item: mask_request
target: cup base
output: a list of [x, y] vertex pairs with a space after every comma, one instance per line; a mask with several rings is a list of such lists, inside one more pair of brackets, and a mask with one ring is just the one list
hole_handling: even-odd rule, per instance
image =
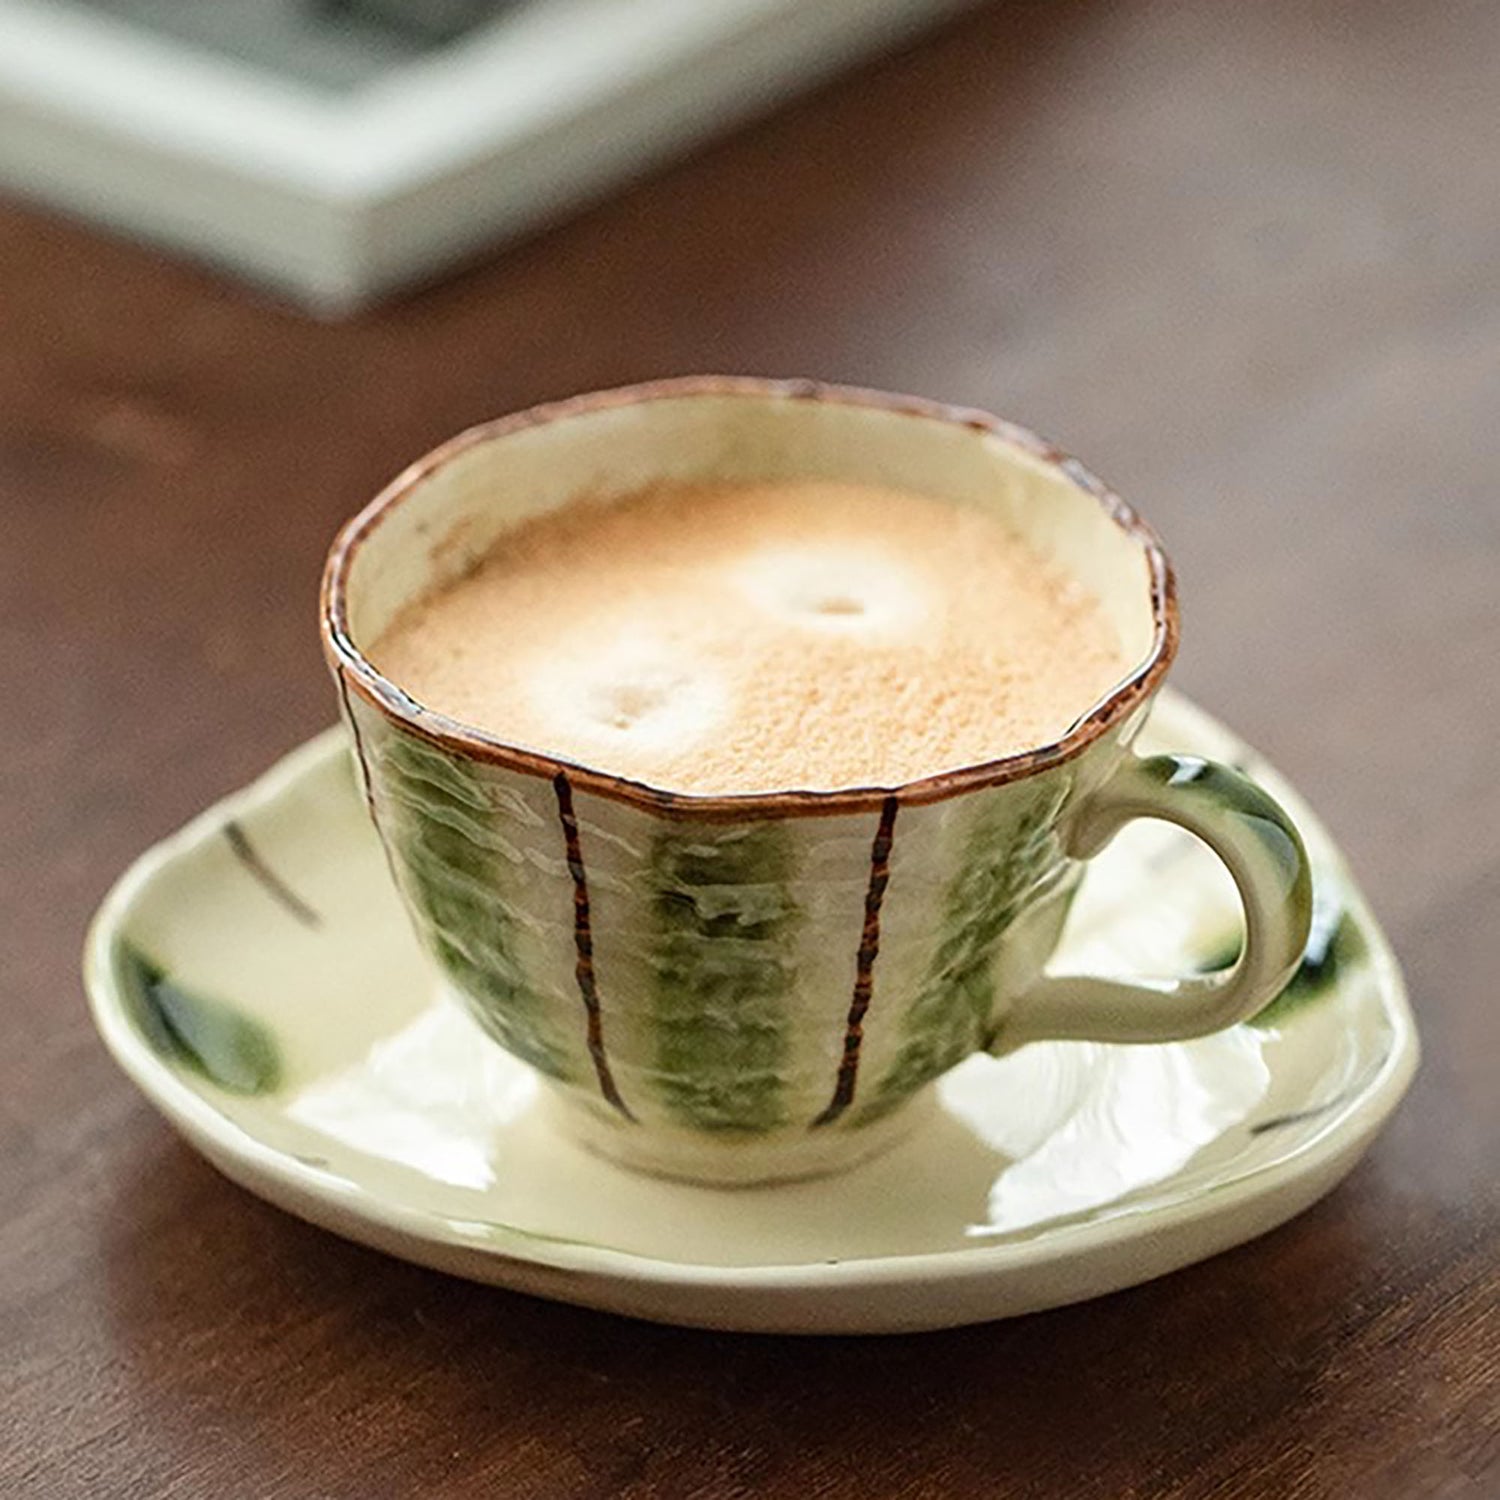
[[850, 1170], [892, 1149], [913, 1134], [935, 1109], [935, 1092], [930, 1087], [892, 1115], [860, 1127], [804, 1127], [751, 1138], [735, 1135], [714, 1136], [652, 1124], [644, 1126], [606, 1116], [592, 1105], [583, 1105], [545, 1087], [539, 1104], [555, 1128], [588, 1152], [641, 1175], [713, 1187], [751, 1188], [818, 1178]]

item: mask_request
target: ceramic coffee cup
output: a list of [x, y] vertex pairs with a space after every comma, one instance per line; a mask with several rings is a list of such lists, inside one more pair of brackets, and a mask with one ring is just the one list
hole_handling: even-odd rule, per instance
[[[751, 1182], [831, 1172], [879, 1151], [916, 1123], [933, 1081], [968, 1054], [1054, 1037], [1149, 1043], [1209, 1034], [1250, 1016], [1276, 996], [1301, 958], [1310, 922], [1310, 877], [1301, 839], [1279, 805], [1235, 770], [1190, 756], [1137, 757], [1130, 748], [1174, 655], [1178, 626], [1172, 570], [1152, 531], [1084, 468], [1029, 432], [984, 415], [905, 398], [796, 382], [706, 377], [585, 396], [490, 423], [459, 436], [403, 473], [338, 535], [322, 587], [322, 630], [370, 809], [416, 929], [447, 985], [491, 1037], [543, 1076], [558, 1123], [596, 1151], [642, 1170], [714, 1182]], [[661, 482], [805, 477], [905, 487], [993, 511], [1040, 555], [1096, 593], [1134, 662], [1128, 674], [1056, 743], [894, 787], [703, 796], [676, 794], [530, 749], [431, 712], [375, 669], [363, 652], [402, 607], [467, 571], [525, 517]], [[1161, 980], [1052, 974], [1046, 968], [1086, 860], [1135, 818], [1163, 818], [1197, 834], [1229, 868], [1244, 906], [1245, 942], [1232, 969]]]

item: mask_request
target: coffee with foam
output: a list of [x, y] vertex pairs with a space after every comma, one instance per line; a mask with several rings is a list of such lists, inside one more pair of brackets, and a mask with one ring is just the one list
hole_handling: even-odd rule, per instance
[[609, 502], [577, 503], [521, 524], [470, 574], [400, 614], [369, 652], [376, 666], [422, 705], [514, 744], [677, 792], [709, 794], [894, 785], [1053, 742], [1119, 682], [1131, 664], [1098, 601], [985, 512], [908, 491], [820, 480], [659, 487]]

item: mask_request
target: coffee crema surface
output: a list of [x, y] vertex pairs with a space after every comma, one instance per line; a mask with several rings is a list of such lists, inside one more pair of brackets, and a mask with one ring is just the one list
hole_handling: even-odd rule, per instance
[[662, 486], [608, 502], [576, 502], [518, 525], [473, 572], [401, 613], [368, 652], [377, 668], [423, 706], [523, 747], [676, 792], [710, 794], [895, 785], [1054, 742], [1126, 675], [1131, 664], [1097, 598], [1042, 560], [994, 516], [911, 491], [811, 480]]

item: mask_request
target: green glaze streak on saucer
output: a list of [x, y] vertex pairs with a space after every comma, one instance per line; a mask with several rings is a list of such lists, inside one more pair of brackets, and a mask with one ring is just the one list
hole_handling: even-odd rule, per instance
[[196, 995], [169, 978], [165, 969], [127, 942], [121, 941], [114, 952], [118, 983], [131, 1018], [151, 1046], [164, 1059], [187, 1066], [221, 1088], [237, 1094], [256, 1095], [276, 1090], [282, 1070], [275, 1040], [265, 1028], [221, 1002]]
[[762, 1133], [785, 1123], [782, 1074], [790, 1052], [788, 1004], [796, 975], [792, 947], [801, 918], [787, 885], [793, 862], [791, 838], [779, 823], [721, 829], [669, 830], [658, 834], [652, 848], [653, 932], [648, 955], [652, 972], [651, 1005], [659, 1095], [670, 1112], [688, 1126], [704, 1131]]
[[958, 869], [945, 894], [938, 944], [919, 992], [904, 1019], [902, 1047], [867, 1102], [854, 1116], [854, 1124], [864, 1124], [888, 1114], [919, 1088], [983, 1045], [995, 1001], [994, 965], [1000, 941], [1040, 880], [1061, 856], [1053, 826], [1061, 796], [1040, 799], [1017, 824], [1011, 824], [1002, 802], [977, 816], [965, 841]]
[[[1313, 923], [1303, 957], [1288, 986], [1247, 1024], [1262, 1028], [1277, 1026], [1311, 1002], [1333, 991], [1337, 983], [1364, 960], [1368, 948], [1355, 916], [1340, 904], [1336, 891], [1321, 883], [1315, 891]], [[1237, 960], [1242, 942], [1238, 934], [1225, 939], [1198, 967], [1205, 972], [1227, 969]]]
[[403, 735], [390, 735], [380, 749], [388, 803], [395, 802], [397, 816], [382, 818], [383, 832], [392, 839], [407, 877], [407, 893], [426, 941], [446, 973], [461, 990], [482, 1027], [507, 1050], [549, 1076], [566, 1081], [574, 1075], [564, 1045], [547, 1024], [547, 999], [535, 991], [514, 955], [514, 919], [507, 910], [504, 890], [522, 874], [505, 855], [495, 828], [496, 809], [485, 785], [466, 763], [425, 742]]

